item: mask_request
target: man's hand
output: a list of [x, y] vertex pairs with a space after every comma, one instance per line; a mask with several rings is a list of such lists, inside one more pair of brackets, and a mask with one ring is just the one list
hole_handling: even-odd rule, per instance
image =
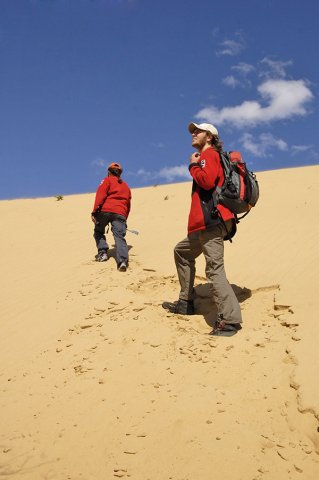
[[95, 214], [92, 213], [91, 215], [91, 219], [94, 224], [96, 224], [97, 220], [96, 222]]
[[190, 156], [189, 160], [191, 165], [191, 163], [198, 163], [200, 158], [200, 154], [199, 152], [195, 152]]

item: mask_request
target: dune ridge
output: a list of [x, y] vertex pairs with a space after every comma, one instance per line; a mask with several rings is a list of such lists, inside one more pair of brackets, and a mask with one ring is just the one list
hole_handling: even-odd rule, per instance
[[319, 389], [317, 380], [319, 326], [317, 320], [317, 300], [319, 259], [316, 209], [319, 179], [319, 165], [258, 173], [261, 195], [258, 205], [239, 225], [233, 244], [225, 244], [226, 273], [242, 306], [244, 329], [232, 338], [215, 338], [208, 335], [215, 311], [209, 295], [209, 286], [205, 280], [203, 259], [198, 260], [196, 282], [196, 304], [198, 315], [187, 317], [166, 313], [161, 306], [162, 300], [176, 300], [179, 288], [173, 258], [173, 246], [185, 236], [191, 189], [191, 182], [134, 189], [129, 228], [139, 231], [139, 235], [126, 234], [130, 250], [130, 268], [125, 274], [118, 272], [113, 257], [101, 264], [94, 262], [95, 248], [90, 214], [95, 194], [65, 196], [60, 202], [53, 198], [0, 201], [0, 216], [2, 224], [1, 252], [1, 317], [2, 321], [0, 386], [1, 392], [0, 477], [36, 480], [44, 479], [97, 480], [116, 478], [191, 480], [222, 478], [227, 480], [314, 479], [319, 476]]

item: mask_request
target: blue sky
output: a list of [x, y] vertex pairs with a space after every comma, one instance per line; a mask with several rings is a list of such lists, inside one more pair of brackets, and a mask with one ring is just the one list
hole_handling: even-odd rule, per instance
[[94, 192], [106, 172], [106, 166], [113, 161], [123, 163], [123, 176], [132, 188], [190, 180], [187, 167], [192, 148], [187, 126], [190, 121], [209, 121], [218, 128], [226, 150], [240, 149], [251, 171], [259, 171], [319, 163], [318, 108], [318, 29], [319, 3], [315, 0], [223, 0], [30, 0], [0, 0], [0, 199], [50, 196]]

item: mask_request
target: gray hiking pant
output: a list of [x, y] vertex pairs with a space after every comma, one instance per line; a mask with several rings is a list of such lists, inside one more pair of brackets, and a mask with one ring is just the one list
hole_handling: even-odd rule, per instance
[[[174, 250], [174, 255], [176, 267], [181, 288], [179, 298], [185, 300], [192, 300], [194, 295], [195, 265], [195, 260], [202, 252], [206, 261], [206, 276], [208, 281], [211, 285], [212, 296], [217, 308], [218, 313], [223, 315], [224, 320], [228, 323], [241, 323], [242, 321], [240, 306], [232, 288], [227, 280], [224, 265], [224, 245], [225, 227], [221, 224], [211, 229], [193, 233], [177, 244]], [[226, 223], [229, 230], [231, 221]]]
[[97, 223], [95, 224], [94, 233], [94, 237], [98, 251], [103, 250], [107, 250], [109, 247], [105, 235], [105, 230], [107, 225], [111, 224], [111, 230], [113, 234], [114, 239], [116, 248], [116, 260], [118, 265], [122, 262], [128, 262], [128, 247], [125, 238], [127, 226], [126, 223], [126, 219], [124, 216], [114, 213], [102, 212], [96, 213], [96, 219]]

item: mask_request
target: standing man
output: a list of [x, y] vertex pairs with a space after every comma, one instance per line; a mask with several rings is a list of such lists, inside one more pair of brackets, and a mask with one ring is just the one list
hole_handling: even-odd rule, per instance
[[110, 223], [116, 246], [116, 258], [118, 270], [122, 272], [126, 272], [128, 265], [128, 248], [125, 238], [127, 226], [126, 221], [130, 212], [131, 200], [131, 191], [127, 184], [122, 180], [121, 176], [123, 169], [119, 163], [111, 163], [108, 168], [108, 176], [104, 178], [97, 190], [95, 200], [93, 211], [91, 214], [91, 218], [95, 225], [94, 230], [94, 236], [98, 252], [95, 260], [102, 262], [108, 260], [108, 246], [105, 235], [105, 228]]
[[191, 315], [195, 313], [193, 300], [194, 296], [195, 260], [202, 252], [206, 261], [206, 276], [212, 288], [213, 299], [216, 304], [218, 313], [212, 333], [213, 335], [230, 336], [235, 334], [241, 327], [242, 318], [239, 304], [234, 292], [227, 279], [224, 267], [224, 241], [236, 227], [234, 216], [227, 208], [219, 203], [214, 211], [213, 194], [217, 186], [221, 186], [224, 181], [224, 175], [220, 160], [219, 153], [222, 149], [222, 144], [219, 138], [217, 129], [213, 125], [204, 123], [200, 124], [191, 123], [188, 128], [192, 136], [192, 146], [198, 150], [190, 156], [189, 172], [193, 179], [192, 197], [188, 223], [188, 236], [176, 245], [174, 252], [174, 257], [181, 289], [178, 301], [174, 302], [164, 302], [162, 306], [173, 313]]

